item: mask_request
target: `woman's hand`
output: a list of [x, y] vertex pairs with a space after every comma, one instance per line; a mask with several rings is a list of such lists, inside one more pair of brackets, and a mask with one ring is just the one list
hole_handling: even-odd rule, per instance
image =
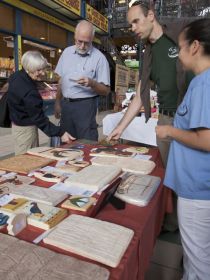
[[61, 141], [64, 142], [68, 143], [69, 142], [76, 140], [77, 139], [72, 136], [67, 132], [65, 132], [61, 137]]
[[163, 139], [170, 137], [171, 137], [171, 136], [170, 132], [173, 127], [174, 126], [168, 125], [157, 125], [155, 129], [157, 137]]

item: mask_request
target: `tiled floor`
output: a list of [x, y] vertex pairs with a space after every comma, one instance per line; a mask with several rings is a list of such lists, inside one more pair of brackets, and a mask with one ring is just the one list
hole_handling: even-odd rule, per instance
[[[172, 233], [166, 232], [161, 234], [157, 240], [156, 245], [154, 249], [154, 253], [152, 257], [149, 269], [145, 277], [145, 280], [180, 280], [182, 273], [182, 249], [180, 243], [179, 232]], [[0, 128], [0, 159], [7, 157], [14, 154], [14, 140], [11, 135], [11, 129]], [[98, 113], [97, 118], [98, 127], [99, 135], [99, 140], [104, 138], [102, 129], [102, 119], [108, 114], [113, 112], [109, 111], [106, 111]], [[39, 134], [40, 141], [40, 145], [48, 145], [49, 139], [45, 134], [40, 131]], [[54, 117], [50, 117], [51, 121], [55, 122]]]
[[161, 233], [156, 242], [153, 255], [151, 260], [149, 269], [146, 274], [145, 280], [180, 280], [182, 276], [182, 248], [181, 246], [179, 233], [177, 230], [175, 233], [167, 232]]

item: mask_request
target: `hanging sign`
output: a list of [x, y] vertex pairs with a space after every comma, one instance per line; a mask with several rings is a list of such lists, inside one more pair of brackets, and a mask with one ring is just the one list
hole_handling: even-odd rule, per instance
[[67, 9], [80, 16], [81, 14], [81, 0], [52, 0], [55, 2], [59, 4]]
[[92, 23], [97, 27], [102, 30], [108, 33], [108, 19], [96, 10], [91, 6], [88, 4], [86, 4], [86, 19]]

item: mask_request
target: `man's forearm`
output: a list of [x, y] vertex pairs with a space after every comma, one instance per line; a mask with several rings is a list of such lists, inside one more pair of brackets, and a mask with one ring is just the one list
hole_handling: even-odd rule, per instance
[[104, 83], [99, 83], [96, 81], [95, 80], [91, 80], [91, 81], [90, 85], [94, 92], [95, 92], [99, 95], [107, 96], [108, 95], [110, 91], [110, 87], [103, 84]]
[[61, 86], [61, 82], [59, 81], [57, 89], [56, 100], [56, 101], [60, 101], [62, 98], [62, 93]]
[[124, 116], [119, 123], [118, 126], [123, 131], [129, 124], [139, 112], [142, 105], [142, 104], [141, 100], [140, 95], [136, 95], [130, 104]]

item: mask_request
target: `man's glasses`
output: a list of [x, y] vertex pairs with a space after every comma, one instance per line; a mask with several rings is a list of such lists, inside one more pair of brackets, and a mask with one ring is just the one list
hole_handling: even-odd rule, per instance
[[77, 38], [75, 41], [78, 46], [82, 46], [84, 44], [85, 47], [90, 47], [92, 43], [93, 42], [86, 42], [81, 40], [77, 40]]

